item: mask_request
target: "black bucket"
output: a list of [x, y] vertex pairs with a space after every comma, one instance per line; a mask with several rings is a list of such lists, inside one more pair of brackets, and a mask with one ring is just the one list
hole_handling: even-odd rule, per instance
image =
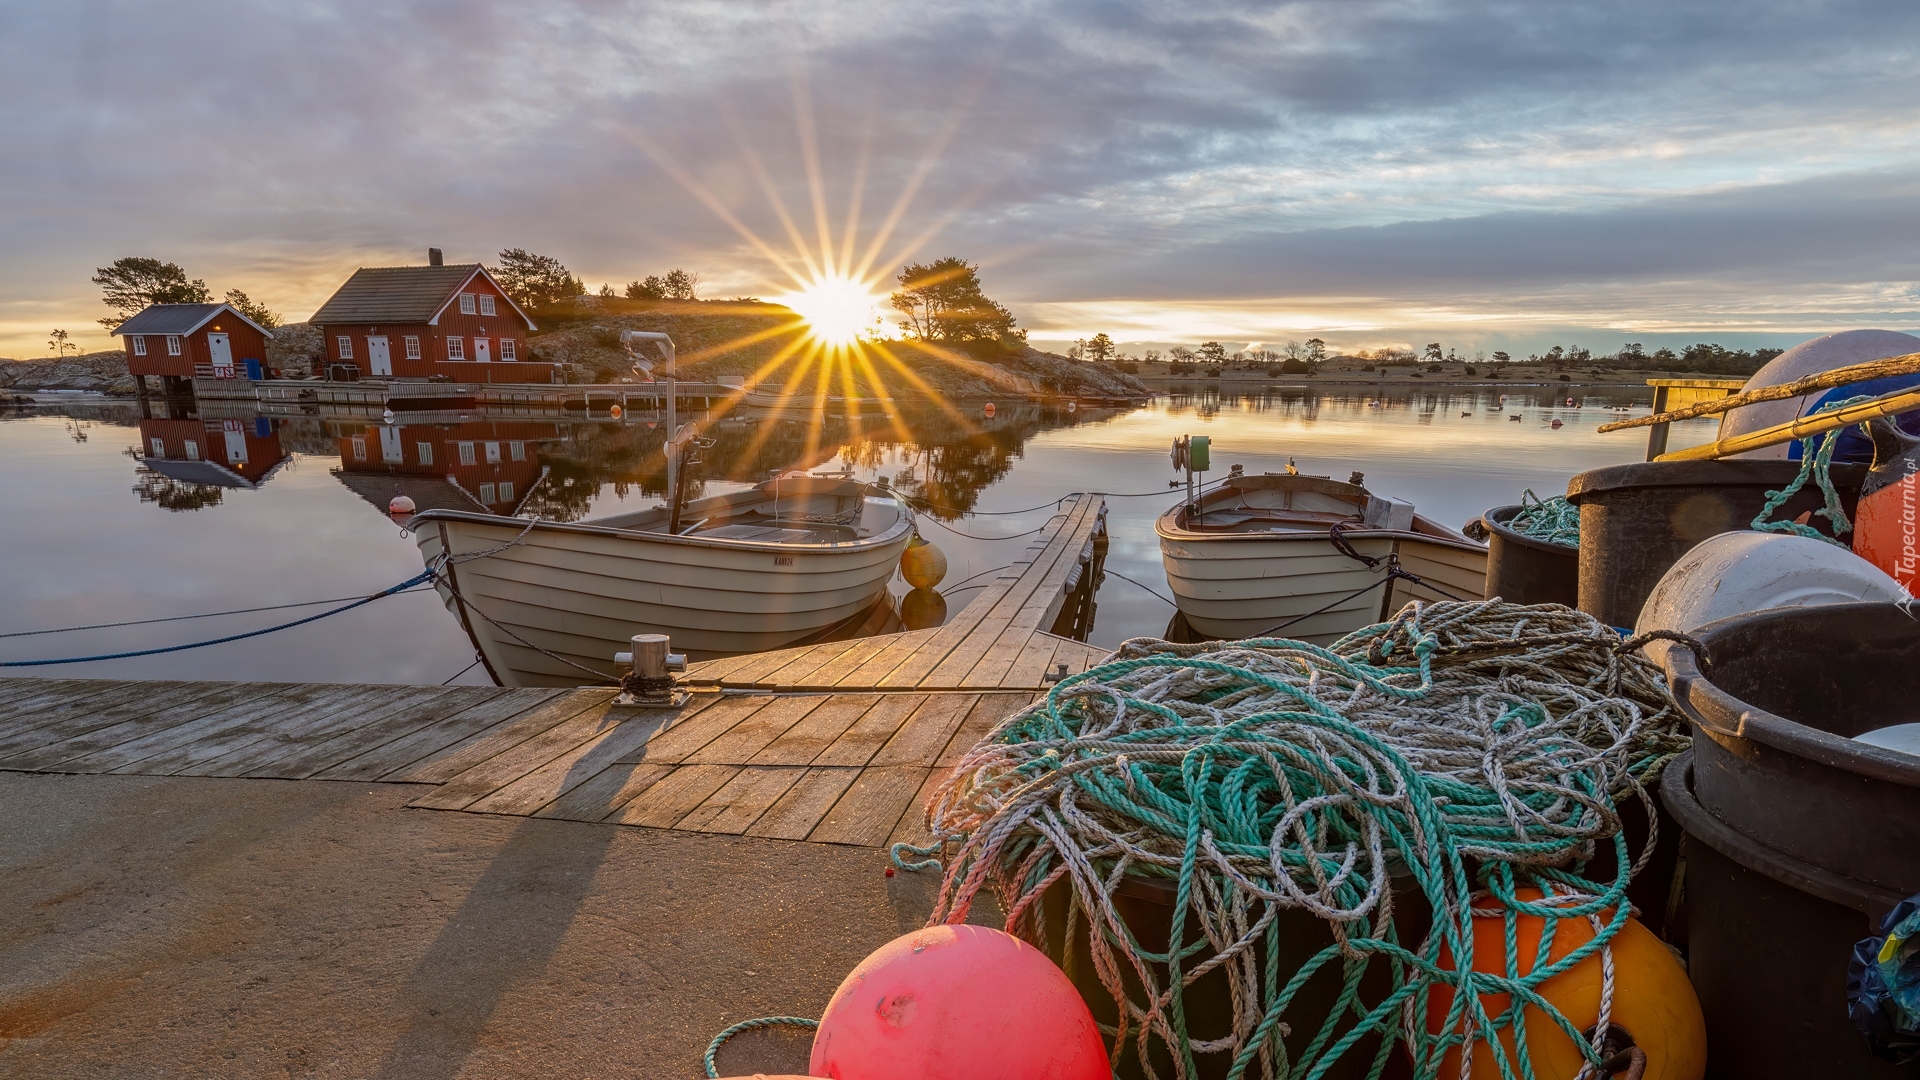
[[1521, 511], [1522, 505], [1516, 504], [1491, 509], [1481, 518], [1488, 532], [1485, 596], [1501, 598], [1511, 603], [1527, 605], [1552, 603], [1574, 608], [1578, 598], [1579, 553], [1577, 548], [1548, 542], [1515, 531], [1510, 525], [1512, 518]]
[[[1796, 460], [1737, 460], [1649, 462], [1606, 467], [1578, 474], [1569, 483], [1567, 498], [1581, 509], [1577, 607], [1614, 627], [1633, 627], [1649, 594], [1667, 570], [1695, 545], [1717, 534], [1748, 529], [1767, 501], [1767, 492], [1785, 488], [1800, 471]], [[1848, 514], [1852, 515], [1868, 467], [1858, 464], [1834, 464], [1829, 474]], [[1810, 483], [1773, 516], [1775, 520], [1789, 520], [1825, 506], [1819, 486]], [[1809, 524], [1824, 526], [1825, 518], [1813, 517]]]
[[1696, 631], [1712, 663], [1705, 676], [1690, 651], [1674, 647], [1665, 661], [1676, 698], [1698, 730], [1693, 751], [1670, 768], [1661, 784], [1662, 801], [1687, 832], [1685, 882], [1690, 974], [1705, 1010], [1711, 1059], [1709, 1076], [1753, 1080], [1824, 1077], [1913, 1079], [1920, 1069], [1894, 1066], [1872, 1056], [1846, 1016], [1846, 970], [1853, 943], [1873, 933], [1880, 918], [1898, 901], [1920, 890], [1920, 758], [1853, 741], [1855, 735], [1916, 717], [1913, 671], [1920, 670], [1920, 624], [1893, 604], [1847, 604], [1771, 610], [1718, 621]]

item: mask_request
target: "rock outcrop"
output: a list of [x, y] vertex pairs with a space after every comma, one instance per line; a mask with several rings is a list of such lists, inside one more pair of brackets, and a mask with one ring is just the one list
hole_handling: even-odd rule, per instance
[[16, 391], [47, 390], [77, 390], [129, 396], [137, 390], [133, 378], [129, 373], [124, 352], [114, 350], [56, 359], [23, 361], [15, 360], [0, 360], [0, 389]]

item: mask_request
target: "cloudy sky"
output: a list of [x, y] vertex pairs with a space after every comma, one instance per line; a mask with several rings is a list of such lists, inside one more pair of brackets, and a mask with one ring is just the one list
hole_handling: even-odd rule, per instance
[[176, 260], [219, 292], [237, 285], [292, 318], [303, 318], [356, 266], [419, 262], [430, 244], [465, 262], [514, 245], [557, 256], [595, 287], [683, 266], [702, 275], [705, 295], [777, 295], [830, 248], [836, 263], [886, 278], [906, 259], [955, 254], [982, 263], [984, 280], [1042, 343], [1106, 331], [1125, 343], [1270, 342], [1316, 335], [1348, 348], [1439, 339], [1464, 350], [1695, 342], [1786, 345], [1835, 328], [1920, 329], [1920, 7], [1909, 0], [1660, 0], [1646, 3], [1318, 2], [719, 2], [10, 0], [0, 18], [0, 355], [46, 355], [47, 330], [64, 326], [91, 349], [106, 345], [92, 269], [129, 253]]

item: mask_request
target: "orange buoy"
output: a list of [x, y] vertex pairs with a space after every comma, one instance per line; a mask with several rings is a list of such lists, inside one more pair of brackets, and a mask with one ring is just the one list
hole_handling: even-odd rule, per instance
[[975, 925], [940, 925], [898, 937], [868, 956], [844, 980], [827, 1006], [815, 1036], [808, 1070], [811, 1075], [851, 1080], [1111, 1080], [1106, 1050], [1090, 1011], [1066, 975], [1037, 949], [1003, 932]]
[[996, 405], [992, 402], [987, 402], [983, 407], [982, 411], [985, 417], [991, 418], [995, 416], [996, 410]]
[[404, 495], [396, 495], [390, 500], [388, 511], [390, 515], [414, 514], [416, 508], [415, 501]]
[[[1616, 975], [1609, 1026], [1625, 1034], [1648, 1056], [1643, 1080], [1701, 1080], [1706, 1068], [1706, 1035], [1701, 1007], [1685, 971], [1664, 944], [1636, 920], [1629, 919], [1610, 944]], [[1590, 1031], [1598, 1022], [1603, 979], [1602, 956], [1597, 952], [1570, 969], [1540, 984], [1537, 992], [1563, 1014], [1577, 1031]], [[1535, 1077], [1571, 1078], [1579, 1073], [1585, 1058], [1577, 1046], [1541, 1009], [1530, 1006], [1524, 1010], [1527, 1045]], [[1474, 970], [1503, 975], [1506, 970], [1504, 917], [1474, 917]], [[1523, 975], [1542, 966], [1539, 949], [1544, 919], [1520, 914], [1516, 928], [1519, 969]], [[1595, 935], [1586, 917], [1557, 920], [1548, 963], [1565, 957]], [[1440, 1035], [1453, 1000], [1452, 988], [1436, 984], [1428, 1000], [1428, 1034]], [[1497, 1080], [1502, 1074], [1493, 1050], [1482, 1042], [1473, 1045], [1472, 1080]], [[1480, 1003], [1490, 1016], [1497, 1017], [1511, 1005], [1507, 994], [1482, 994]], [[1437, 1074], [1446, 1078], [1460, 1076], [1460, 1047], [1449, 1050]], [[1517, 1062], [1512, 1026], [1500, 1029], [1499, 1037], [1510, 1060]], [[1515, 894], [1525, 902], [1539, 899], [1540, 890], [1523, 888]], [[1451, 955], [1443, 949], [1441, 967], [1452, 967]], [[1610, 911], [1600, 914], [1603, 927], [1610, 919]], [[1481, 906], [1493, 906], [1497, 901], [1483, 900]]]
[[900, 570], [903, 578], [915, 589], [931, 589], [942, 581], [946, 575], [948, 567], [947, 560], [938, 547], [915, 535], [901, 555]]
[[622, 406], [615, 404], [610, 407], [609, 413], [610, 418], [617, 420], [622, 418], [624, 414]]

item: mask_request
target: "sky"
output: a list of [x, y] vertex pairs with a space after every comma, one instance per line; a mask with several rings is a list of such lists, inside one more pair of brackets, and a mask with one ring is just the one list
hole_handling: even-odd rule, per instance
[[701, 274], [703, 296], [776, 296], [821, 271], [852, 272], [885, 286], [903, 263], [956, 255], [980, 264], [984, 285], [1045, 346], [1104, 331], [1130, 348], [1218, 339], [1235, 348], [1318, 337], [1343, 350], [1440, 341], [1463, 352], [1716, 342], [1779, 347], [1848, 327], [1920, 330], [1920, 7], [1909, 0], [1660, 0], [1646, 3], [973, 1], [969, 3], [298, 0], [9, 0], [0, 14], [0, 356], [41, 357], [56, 326], [90, 350], [109, 346], [93, 270], [127, 254], [174, 260], [220, 293], [237, 286], [291, 319], [306, 317], [357, 266], [420, 263], [431, 244], [453, 261], [491, 261], [507, 246], [557, 256], [595, 289], [681, 266]]

